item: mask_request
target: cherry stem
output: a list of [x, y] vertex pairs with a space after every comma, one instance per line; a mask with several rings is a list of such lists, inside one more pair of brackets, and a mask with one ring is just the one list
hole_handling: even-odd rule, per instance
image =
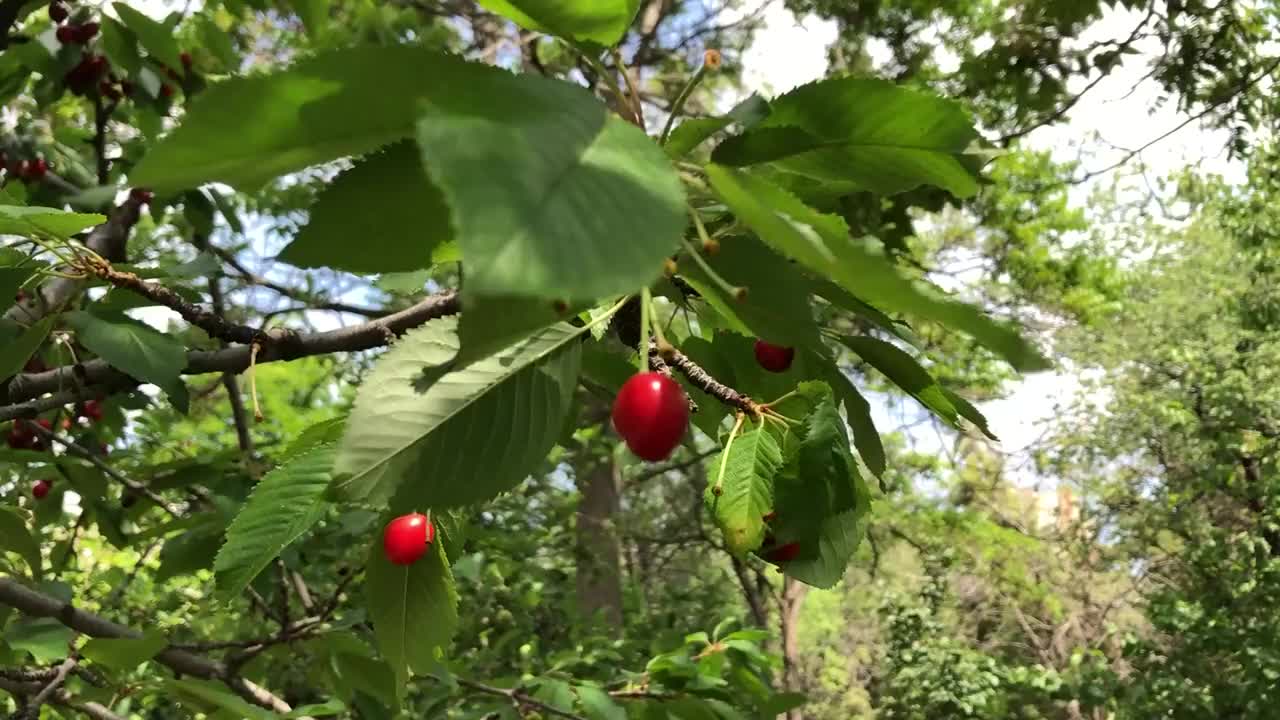
[[[744, 288], [732, 285], [711, 267], [687, 238], [682, 235], [681, 240], [687, 252], [693, 257], [695, 261], [714, 283], [729, 295], [733, 300], [741, 299]], [[695, 208], [687, 206], [703, 246], [714, 244]]]
[[791, 391], [770, 402], [761, 405], [761, 409], [767, 410], [771, 409], [775, 406], [797, 395], [797, 391]]
[[261, 347], [259, 343], [255, 342], [250, 345], [250, 360], [248, 370], [250, 389], [253, 409], [255, 421], [260, 422], [265, 418], [260, 407], [256, 383], [256, 357]]
[[648, 352], [651, 320], [650, 316], [652, 300], [649, 288], [645, 287], [641, 291], [641, 320], [639, 342], [637, 350], [639, 354], [638, 360], [640, 372], [647, 372], [650, 368], [649, 356]]
[[745, 421], [745, 413], [739, 412], [736, 416], [735, 424], [726, 442], [717, 474], [716, 482], [712, 490], [714, 496], [719, 497], [723, 490], [723, 482], [726, 470], [731, 447], [734, 440], [739, 433]]
[[693, 91], [706, 75], [708, 67], [705, 61], [693, 74], [677, 96], [673, 103], [666, 122], [659, 138], [659, 144], [665, 146], [669, 140], [670, 135], [674, 127], [676, 119], [681, 113], [685, 104]]
[[645, 126], [642, 102], [640, 95], [629, 72], [624, 59], [620, 50], [615, 47], [612, 52], [613, 59], [626, 84], [631, 100], [631, 109], [635, 119], [635, 124], [644, 131]]

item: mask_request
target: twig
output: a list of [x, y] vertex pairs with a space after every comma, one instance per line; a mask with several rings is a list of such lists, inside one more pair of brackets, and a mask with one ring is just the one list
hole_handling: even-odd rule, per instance
[[37, 423], [26, 424], [31, 430], [45, 439], [54, 441], [63, 446], [69, 453], [86, 460], [113, 479], [124, 485], [129, 489], [145, 496], [175, 518], [180, 518], [184, 515], [178, 507], [169, 503], [145, 485], [129, 478], [105, 463], [93, 452], [58, 434], [44, 428]]
[[80, 657], [73, 650], [68, 657], [58, 666], [52, 679], [35, 695], [24, 709], [15, 715], [15, 720], [33, 720], [39, 717], [40, 708], [56, 693], [71, 672], [77, 665]]
[[320, 301], [304, 292], [281, 285], [254, 273], [247, 268], [231, 253], [215, 246], [209, 244], [208, 249], [229, 265], [249, 283], [269, 289], [283, 296], [302, 301], [312, 309], [326, 310], [359, 315], [371, 318], [387, 316], [391, 311], [328, 301]]
[[[77, 608], [69, 603], [29, 588], [12, 579], [0, 577], [0, 605], [12, 607], [27, 616], [54, 618], [67, 627], [91, 637], [116, 638], [141, 638], [143, 633]], [[290, 705], [267, 690], [229, 671], [225, 665], [196, 654], [172, 647], [167, 647], [155, 656], [155, 660], [181, 674], [222, 682], [247, 701], [276, 712], [287, 713], [292, 711]]]
[[[72, 700], [65, 690], [59, 690], [50, 699], [53, 703], [70, 708], [95, 720], [124, 720], [121, 716], [117, 715], [105, 706], [95, 702], [79, 702]], [[41, 687], [38, 683], [29, 683], [13, 680], [0, 676], [0, 690], [23, 696], [37, 694]]]
[[[539, 710], [547, 714], [569, 720], [587, 720], [582, 716], [564, 711], [536, 700], [518, 688], [505, 689], [458, 677], [451, 678], [460, 686], [482, 693], [500, 697], [504, 697], [511, 701], [517, 708], [528, 707]], [[439, 682], [447, 682], [442, 678], [433, 674], [427, 674], [423, 676]]]

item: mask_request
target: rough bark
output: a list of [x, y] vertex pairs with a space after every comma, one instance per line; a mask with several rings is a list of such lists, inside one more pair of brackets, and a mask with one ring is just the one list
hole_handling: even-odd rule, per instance
[[621, 564], [621, 545], [615, 525], [616, 517], [620, 509], [621, 479], [619, 469], [612, 457], [600, 460], [577, 478], [581, 496], [576, 517], [577, 569], [577, 596], [579, 608], [584, 616], [597, 619], [611, 628], [622, 628], [623, 610]]

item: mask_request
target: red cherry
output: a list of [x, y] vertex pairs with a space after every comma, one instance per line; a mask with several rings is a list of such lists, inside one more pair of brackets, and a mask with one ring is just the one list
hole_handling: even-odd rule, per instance
[[778, 513], [771, 511], [762, 516], [762, 522], [769, 523], [776, 519]]
[[56, 24], [61, 23], [66, 20], [69, 14], [69, 10], [65, 2], [61, 0], [53, 0], [48, 7], [48, 14], [51, 20]]
[[88, 42], [98, 34], [100, 28], [100, 24], [96, 22], [89, 22], [78, 27], [76, 37], [76, 41], [83, 44]]
[[130, 193], [130, 199], [140, 204], [148, 204], [153, 200], [154, 194], [150, 191], [144, 188], [133, 188]]
[[52, 483], [50, 480], [42, 479], [35, 483], [32, 488], [32, 494], [35, 499], [40, 500], [44, 499], [50, 491]]
[[6, 440], [8, 446], [13, 449], [28, 449], [34, 439], [30, 431], [25, 425], [25, 421], [20, 420], [15, 422], [7, 435]]
[[185, 70], [189, 71], [192, 67], [193, 63], [193, 59], [189, 52], [182, 52], [180, 55], [180, 60]]
[[48, 164], [46, 160], [42, 158], [37, 158], [29, 163], [27, 175], [28, 179], [35, 181], [43, 180], [48, 170]]
[[165, 98], [169, 98], [173, 96], [174, 92], [173, 87], [169, 84], [166, 83], [161, 85], [160, 92], [161, 96]]
[[680, 386], [672, 379], [656, 372], [645, 372], [633, 376], [623, 385], [616, 398], [611, 412], [613, 425], [634, 454], [647, 461], [657, 461], [667, 458], [685, 435], [689, 418], [688, 400]]
[[795, 356], [795, 348], [776, 345], [757, 339], [754, 348], [754, 354], [760, 366], [771, 372], [779, 373], [784, 372], [790, 368]]
[[792, 542], [767, 551], [762, 554], [763, 558], [768, 561], [777, 564], [788, 562], [795, 559], [799, 555], [801, 547], [799, 543]]
[[89, 400], [84, 403], [81, 413], [82, 416], [96, 422], [102, 420], [103, 414], [102, 408], [100, 402], [96, 400]]
[[435, 537], [435, 528], [426, 516], [418, 513], [413, 513], [395, 518], [384, 529], [383, 545], [385, 554], [394, 565], [410, 565], [424, 555], [428, 550]]
[[78, 31], [78, 26], [74, 25], [60, 25], [56, 31], [56, 38], [59, 43], [64, 44], [70, 44], [77, 41]]

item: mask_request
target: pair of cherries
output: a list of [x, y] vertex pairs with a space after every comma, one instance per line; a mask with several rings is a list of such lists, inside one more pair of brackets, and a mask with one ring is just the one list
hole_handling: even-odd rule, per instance
[[[658, 372], [644, 372], [631, 377], [621, 388], [615, 400], [611, 414], [613, 425], [633, 453], [642, 459], [653, 462], [667, 458], [679, 443], [687, 429], [689, 414], [688, 400], [678, 383], [669, 377]], [[795, 356], [795, 349], [757, 340], [754, 350], [757, 361], [764, 369], [773, 372], [783, 372], [790, 368]]]

